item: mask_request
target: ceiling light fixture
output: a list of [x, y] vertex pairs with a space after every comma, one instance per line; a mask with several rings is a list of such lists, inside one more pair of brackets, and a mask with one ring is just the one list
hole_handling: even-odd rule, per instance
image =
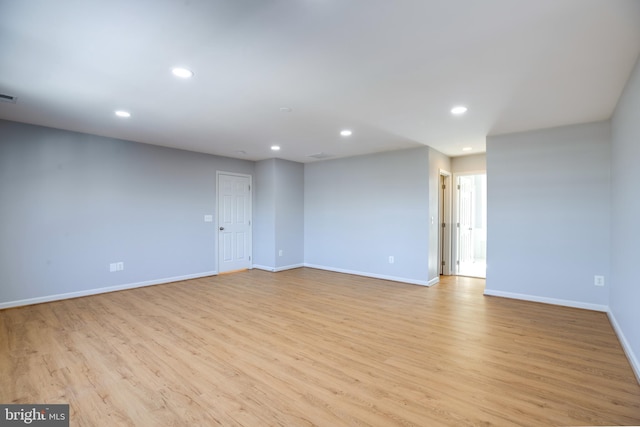
[[270, 147], [272, 151], [279, 151], [281, 147], [277, 145], [273, 145]]
[[352, 135], [352, 131], [347, 129], [340, 131], [340, 135], [343, 136], [348, 137], [346, 136], [350, 136]]
[[288, 113], [292, 112], [292, 108], [288, 107], [280, 107], [280, 112], [287, 113]]
[[457, 106], [451, 109], [451, 113], [455, 115], [461, 115], [467, 112], [467, 107], [463, 106]]
[[466, 152], [471, 151], [474, 149], [471, 147], [464, 147], [463, 146], [462, 151]]
[[116, 112], [115, 110], [115, 115], [122, 118], [128, 118], [132, 115], [128, 112], [123, 110], [117, 110]]
[[177, 77], [184, 78], [184, 79], [191, 78], [194, 74], [191, 70], [184, 68], [178, 67], [176, 67], [172, 69], [172, 73]]

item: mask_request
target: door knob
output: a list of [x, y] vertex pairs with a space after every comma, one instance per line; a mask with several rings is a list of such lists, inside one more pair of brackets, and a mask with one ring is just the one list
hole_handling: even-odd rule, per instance
[[222, 231], [224, 230], [224, 227], [219, 227], [219, 230]]

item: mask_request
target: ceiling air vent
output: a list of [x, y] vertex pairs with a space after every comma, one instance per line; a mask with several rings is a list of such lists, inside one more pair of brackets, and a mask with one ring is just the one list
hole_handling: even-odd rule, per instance
[[320, 153], [313, 154], [308, 156], [308, 157], [318, 159], [324, 159], [328, 158], [333, 157], [333, 155], [322, 152], [318, 152]]
[[0, 93], [0, 102], [13, 103], [14, 105], [17, 101], [17, 97], [15, 96]]

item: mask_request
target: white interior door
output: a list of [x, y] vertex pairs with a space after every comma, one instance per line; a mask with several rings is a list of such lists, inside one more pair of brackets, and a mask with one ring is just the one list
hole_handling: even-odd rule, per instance
[[479, 277], [486, 277], [486, 174], [460, 175], [457, 180], [458, 197], [457, 204], [457, 255], [456, 270], [459, 275]]
[[251, 177], [247, 175], [218, 173], [218, 226], [219, 230], [218, 243], [218, 272], [220, 273], [251, 268]]
[[473, 222], [474, 212], [473, 196], [474, 192], [472, 176], [463, 176], [459, 178], [459, 261], [461, 270], [466, 265], [473, 262]]

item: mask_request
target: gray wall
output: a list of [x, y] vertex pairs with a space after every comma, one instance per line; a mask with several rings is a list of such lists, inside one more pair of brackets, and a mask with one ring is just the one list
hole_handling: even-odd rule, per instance
[[[425, 147], [306, 164], [304, 179], [304, 247], [306, 263], [318, 267], [410, 281], [425, 284], [428, 280], [429, 238], [429, 149]], [[390, 255], [395, 257], [394, 265], [387, 262]]]
[[256, 186], [257, 190], [256, 201], [254, 236], [254, 267], [275, 271], [300, 266], [304, 263], [304, 164], [278, 159], [268, 159], [256, 163]]
[[[253, 162], [230, 159], [0, 120], [0, 305], [4, 303], [128, 284], [216, 272], [217, 258], [215, 222], [204, 223], [204, 214], [216, 215], [216, 170], [253, 174]], [[109, 263], [122, 261], [125, 271], [109, 273]]]
[[438, 254], [439, 244], [439, 226], [438, 222], [439, 212], [440, 178], [440, 170], [450, 171], [451, 166], [449, 157], [429, 147], [429, 160], [428, 164], [429, 182], [429, 232], [428, 280], [432, 283], [439, 280], [439, 270], [438, 266], [439, 258]]
[[617, 106], [612, 122], [612, 192], [611, 205], [612, 209], [611, 246], [611, 270], [610, 315], [636, 373], [640, 381], [640, 281], [637, 269], [640, 235], [640, 191], [638, 175], [638, 159], [640, 159], [640, 120], [638, 119], [640, 110], [640, 64], [638, 62]]
[[471, 172], [486, 171], [486, 153], [470, 155], [451, 158], [451, 173], [462, 173]]
[[256, 162], [255, 167], [255, 198], [256, 202], [253, 210], [254, 214], [254, 221], [252, 242], [253, 246], [253, 263], [256, 268], [275, 269], [275, 230], [276, 200], [275, 196], [276, 188], [276, 181], [275, 176], [276, 170], [275, 159], [269, 159]]
[[[276, 159], [255, 163], [0, 120], [0, 255], [0, 307], [211, 274], [217, 271], [216, 222], [204, 223], [204, 215], [216, 215], [216, 171], [247, 173], [254, 176], [254, 264], [262, 264], [277, 270], [306, 263], [326, 268], [424, 284], [428, 281], [429, 243], [429, 151], [428, 147], [317, 163], [305, 165]], [[125, 271], [109, 272], [108, 265], [124, 261]], [[388, 255], [395, 256], [395, 264], [388, 264]], [[312, 178], [307, 186], [306, 175]]]
[[594, 287], [594, 274], [609, 277], [610, 173], [610, 127], [608, 121], [507, 135], [487, 138], [488, 199], [488, 261], [486, 290], [487, 294], [498, 294], [605, 310], [608, 303], [608, 287]]
[[304, 262], [304, 164], [280, 159], [275, 159], [276, 171], [275, 179], [276, 189], [275, 199], [276, 207], [275, 234], [275, 264], [276, 270], [297, 266], [301, 266]]

